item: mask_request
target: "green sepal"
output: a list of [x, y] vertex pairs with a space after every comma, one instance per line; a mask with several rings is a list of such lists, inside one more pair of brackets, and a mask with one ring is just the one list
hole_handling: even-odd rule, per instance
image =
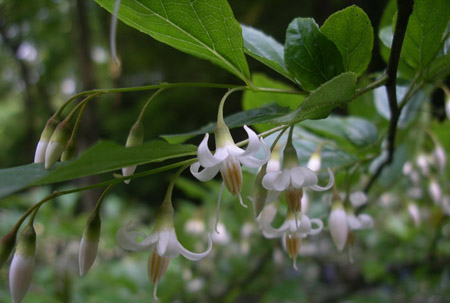
[[15, 246], [16, 242], [17, 234], [17, 230], [13, 229], [5, 235], [4, 235], [0, 241], [0, 270], [7, 261], [11, 253]]
[[70, 122], [66, 121], [62, 121], [62, 122], [58, 124], [50, 139], [50, 142], [57, 142], [63, 146], [67, 146], [66, 145], [70, 137], [72, 131], [72, 127]]
[[126, 147], [129, 147], [142, 145], [144, 138], [144, 128], [141, 122], [136, 122], [132, 127], [130, 130], [126, 143]]
[[20, 236], [16, 250], [16, 252], [22, 255], [27, 256], [34, 256], [35, 252], [36, 244], [36, 233], [33, 226], [30, 224], [25, 227]]
[[83, 234], [83, 238], [88, 241], [93, 242], [98, 242], [100, 237], [101, 223], [101, 221], [99, 213], [96, 209], [89, 217], [86, 224]]
[[57, 126], [60, 122], [60, 119], [56, 117], [53, 116], [48, 119], [44, 128], [41, 134], [40, 139], [40, 140], [45, 141], [49, 141]]

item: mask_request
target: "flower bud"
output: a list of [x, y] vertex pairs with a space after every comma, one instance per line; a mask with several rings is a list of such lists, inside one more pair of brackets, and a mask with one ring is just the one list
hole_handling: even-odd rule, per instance
[[45, 156], [47, 147], [51, 137], [59, 121], [58, 119], [52, 116], [47, 122], [42, 132], [38, 143], [35, 151], [34, 162], [35, 163], [43, 163], [45, 160]]
[[307, 164], [307, 167], [311, 170], [315, 172], [318, 172], [321, 168], [321, 155], [319, 150], [316, 150], [311, 156]]
[[17, 231], [15, 229], [5, 234], [0, 241], [0, 269], [1, 269], [8, 259], [16, 243]]
[[79, 251], [79, 270], [80, 276], [85, 276], [93, 264], [95, 260], [97, 254], [100, 234], [101, 224], [101, 220], [98, 211], [94, 211], [90, 216], [87, 221], [80, 244]]
[[[142, 124], [138, 120], [132, 127], [130, 130], [126, 143], [126, 147], [130, 147], [142, 145], [144, 137], [144, 128]], [[130, 166], [122, 168], [122, 175], [124, 176], [128, 176], [133, 175], [137, 167], [136, 165], [134, 166]], [[131, 181], [130, 179], [123, 181], [127, 184]]]
[[65, 149], [67, 142], [69, 139], [72, 129], [69, 122], [65, 121], [59, 123], [52, 135], [48, 144], [45, 154], [45, 169], [51, 168], [55, 162], [59, 159]]
[[253, 188], [253, 195], [249, 198], [253, 203], [255, 213], [255, 217], [258, 217], [265, 205], [268, 192], [268, 190], [263, 187], [262, 184], [262, 180], [264, 176], [266, 173], [266, 165], [264, 165], [256, 176]]
[[36, 233], [32, 225], [28, 225], [22, 232], [18, 244], [17, 248], [10, 266], [9, 277], [10, 290], [13, 303], [20, 303], [24, 297], [30, 286], [35, 264]]
[[342, 202], [338, 200], [334, 200], [332, 206], [332, 210], [328, 222], [329, 227], [333, 241], [338, 251], [342, 251], [346, 243], [347, 239], [348, 231], [348, 227], [346, 215]]
[[61, 156], [61, 161], [70, 161], [74, 158], [76, 151], [76, 140], [72, 138], [68, 141], [68, 142]]

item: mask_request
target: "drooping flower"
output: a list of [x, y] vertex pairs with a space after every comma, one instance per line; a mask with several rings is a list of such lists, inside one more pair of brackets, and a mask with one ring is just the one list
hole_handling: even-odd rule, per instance
[[[166, 198], [159, 210], [152, 232], [148, 236], [141, 232], [133, 231], [130, 226], [126, 226], [118, 230], [116, 237], [118, 244], [124, 249], [139, 252], [150, 251], [150, 255], [148, 265], [148, 272], [151, 284], [154, 284], [154, 296], [156, 300], [157, 285], [167, 269], [171, 259], [176, 257], [181, 254], [187, 259], [193, 261], [197, 261], [207, 256], [210, 252], [212, 248], [212, 243], [211, 236], [209, 236], [208, 248], [203, 253], [195, 253], [190, 251], [183, 247], [179, 241], [175, 232], [173, 219], [174, 211], [171, 202]], [[142, 241], [137, 240], [142, 237]]]
[[274, 228], [271, 224], [276, 215], [278, 202], [272, 202], [265, 207], [258, 218], [260, 228], [264, 237], [271, 239], [274, 238], [281, 238], [283, 246], [293, 261], [294, 268], [297, 269], [296, 264], [296, 259], [300, 251], [302, 239], [310, 235], [315, 235], [321, 232], [323, 228], [323, 222], [319, 219], [310, 219], [306, 214], [299, 212], [295, 213], [289, 209], [286, 218], [282, 225], [278, 228]]
[[12, 261], [10, 266], [9, 275], [9, 282], [11, 295], [13, 303], [20, 303], [26, 294], [30, 286], [35, 265], [36, 234], [32, 224], [26, 226], [22, 232]]
[[[211, 152], [208, 147], [209, 134], [207, 133], [199, 146], [197, 154], [199, 161], [191, 165], [190, 169], [192, 174], [199, 180], [204, 182], [211, 180], [220, 171], [225, 185], [231, 194], [235, 196], [238, 195], [241, 205], [248, 207], [243, 203], [241, 194], [242, 180], [242, 173], [241, 164], [254, 168], [260, 167], [268, 161], [270, 157], [270, 151], [263, 139], [259, 139], [255, 132], [245, 125], [243, 126], [248, 135], [249, 139], [248, 147], [245, 151], [237, 146], [235, 144], [230, 134], [224, 131], [218, 133], [216, 129], [216, 151], [214, 155]], [[253, 156], [262, 148], [265, 154], [264, 159], [259, 159]], [[200, 172], [200, 167], [205, 168]]]
[[343, 206], [342, 202], [339, 200], [334, 200], [332, 206], [332, 210], [329, 217], [328, 222], [329, 227], [332, 239], [338, 251], [342, 251], [347, 241], [348, 231], [348, 225], [346, 213]]
[[321, 167], [321, 162], [320, 145], [311, 155], [309, 161], [308, 159], [307, 168], [308, 168], [313, 171], [316, 172], [320, 171]]
[[295, 213], [302, 211], [301, 206], [301, 201], [303, 197], [303, 188], [320, 191], [328, 190], [334, 184], [334, 177], [332, 172], [328, 167], [329, 180], [328, 184], [324, 187], [317, 185], [318, 181], [317, 175], [308, 168], [300, 166], [295, 148], [292, 143], [291, 137], [289, 138], [284, 151], [283, 170], [279, 171], [268, 172], [264, 177], [262, 181], [263, 186], [270, 191], [274, 191], [280, 193], [284, 191], [287, 204], [290, 210]]

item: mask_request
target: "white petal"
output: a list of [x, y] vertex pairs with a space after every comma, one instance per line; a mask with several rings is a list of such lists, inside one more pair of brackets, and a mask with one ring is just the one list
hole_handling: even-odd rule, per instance
[[193, 261], [197, 261], [204, 258], [205, 257], [209, 254], [212, 248], [212, 241], [211, 236], [212, 235], [208, 234], [208, 247], [205, 252], [201, 253], [195, 253], [188, 250], [181, 245], [181, 243], [179, 243], [179, 245], [180, 253], [187, 259]]
[[[125, 176], [129, 176], [133, 175], [137, 167], [138, 166], [130, 166], [122, 168], [122, 175]], [[129, 180], [124, 180], [124, 183], [129, 184], [131, 180], [132, 179], [127, 179]]]
[[[323, 228], [323, 223], [320, 219], [314, 218], [315, 219], [311, 219], [311, 223], [312, 227], [310, 233], [310, 235], [315, 235], [321, 232]], [[317, 224], [317, 228], [313, 228], [314, 223], [316, 226]]]
[[269, 161], [270, 157], [270, 150], [266, 143], [265, 143], [263, 139], [261, 139], [261, 146], [263, 147], [264, 151], [264, 157], [263, 159], [259, 159], [253, 156], [248, 155], [246, 156], [242, 156], [244, 155], [239, 156], [239, 161], [243, 164], [249, 167], [257, 168], [260, 167]]
[[[222, 161], [227, 157], [227, 154], [224, 154], [224, 149], [219, 149], [218, 150], [214, 156], [213, 156], [208, 147], [208, 141], [209, 135], [210, 134], [206, 133], [204, 138], [200, 144], [197, 153], [198, 159], [201, 165], [202, 166], [206, 168], [214, 166], [218, 164]], [[223, 151], [219, 153], [219, 150]]]
[[264, 207], [259, 215], [256, 220], [259, 222], [260, 228], [265, 225], [270, 225], [273, 220], [276, 216], [278, 203], [277, 202], [273, 202], [273, 203], [268, 204]]
[[[150, 236], [146, 237], [146, 235], [142, 233], [134, 231], [130, 231], [132, 227], [128, 226], [124, 226], [118, 230], [116, 235], [116, 239], [120, 247], [127, 250], [135, 251], [140, 252], [149, 250], [154, 244], [158, 239], [158, 234], [153, 232]], [[145, 239], [141, 242], [136, 242], [137, 237], [142, 237]]]
[[19, 253], [15, 253], [12, 261], [10, 266], [9, 275], [9, 281], [11, 296], [14, 303], [20, 303], [24, 297], [30, 286], [35, 265], [35, 256], [25, 256]]
[[293, 187], [295, 188], [299, 188], [307, 186], [316, 185], [318, 181], [317, 178], [316, 174], [309, 169], [304, 167], [295, 167], [291, 169], [290, 181]]
[[34, 163], [41, 163], [45, 162], [45, 155], [46, 151], [49, 141], [47, 140], [40, 140], [36, 148], [34, 160]]
[[[168, 256], [173, 253], [173, 250], [169, 250], [167, 253], [169, 254], [169, 255], [165, 255], [167, 250], [168, 250], [169, 244], [173, 245], [173, 241], [178, 241], [175, 234], [174, 229], [170, 229], [172, 230], [163, 230], [157, 233], [159, 234], [157, 244], [156, 242], [157, 247], [157, 251], [160, 256], [169, 257], [171, 256]], [[175, 238], [172, 238], [174, 234]], [[178, 251], [176, 255], [175, 258], [178, 254]]]
[[45, 154], [45, 169], [48, 169], [52, 167], [55, 162], [59, 159], [65, 148], [65, 147], [58, 142], [55, 141], [48, 143], [47, 148]]
[[347, 212], [346, 216], [348, 224], [349, 227], [353, 230], [358, 230], [362, 228], [360, 220], [353, 214], [348, 214]]
[[290, 182], [290, 169], [286, 169], [282, 171], [272, 172], [268, 173], [263, 177], [262, 184], [265, 188], [269, 190], [282, 191], [284, 190], [289, 186]]
[[333, 186], [334, 182], [334, 177], [333, 173], [330, 168], [326, 169], [328, 170], [329, 177], [329, 181], [327, 185], [323, 187], [317, 185], [309, 186], [307, 187], [315, 191], [324, 191], [329, 189]]
[[310, 233], [311, 229], [311, 221], [308, 216], [302, 214], [299, 226], [296, 232], [306, 236], [306, 235]]
[[[261, 228], [263, 236], [270, 239], [273, 238], [277, 238], [283, 236], [286, 232], [290, 230], [291, 226], [291, 224], [290, 220], [285, 220], [282, 225], [278, 228], [273, 228], [271, 224], [269, 223], [262, 224]], [[295, 221], [294, 224], [295, 226]]]
[[199, 180], [203, 182], [211, 180], [218, 173], [220, 169], [220, 165], [215, 166], [206, 168], [204, 168], [201, 172], [199, 171], [200, 167], [200, 163], [196, 162], [190, 166], [190, 170], [192, 174], [195, 177]]
[[330, 215], [328, 223], [332, 238], [338, 250], [342, 251], [346, 243], [348, 232], [348, 227], [347, 222], [346, 215], [345, 211], [341, 208], [333, 209]]
[[90, 241], [86, 240], [83, 235], [80, 243], [79, 252], [79, 272], [80, 276], [84, 276], [89, 270], [93, 264], [96, 258], [98, 247], [99, 242], [97, 241]]
[[260, 141], [256, 133], [251, 129], [245, 125], [244, 124], [244, 129], [247, 133], [248, 134], [249, 142], [247, 148], [243, 154], [241, 156], [253, 155], [254, 154], [258, 152], [260, 148]]

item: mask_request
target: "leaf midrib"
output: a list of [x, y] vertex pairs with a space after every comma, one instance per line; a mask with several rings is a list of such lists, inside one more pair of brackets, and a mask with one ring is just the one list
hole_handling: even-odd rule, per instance
[[[165, 18], [140, 2], [136, 0], [133, 0], [138, 4], [148, 10], [147, 11], [164, 21], [195, 41], [200, 45], [206, 49], [235, 72], [243, 81], [247, 83], [247, 77], [230, 62], [225, 58], [207, 45], [196, 37], [191, 34], [187, 32], [176, 24], [171, 21], [167, 18]], [[164, 3], [160, 2], [165, 12], [166, 10]], [[197, 15], [197, 11], [192, 7], [196, 15]], [[204, 27], [199, 17], [200, 24]], [[209, 38], [209, 33], [206, 29], [207, 34]], [[214, 46], [214, 43], [211, 39], [211, 41]], [[131, 10], [133, 9], [129, 7]], [[233, 52], [234, 54], [234, 49]]]

